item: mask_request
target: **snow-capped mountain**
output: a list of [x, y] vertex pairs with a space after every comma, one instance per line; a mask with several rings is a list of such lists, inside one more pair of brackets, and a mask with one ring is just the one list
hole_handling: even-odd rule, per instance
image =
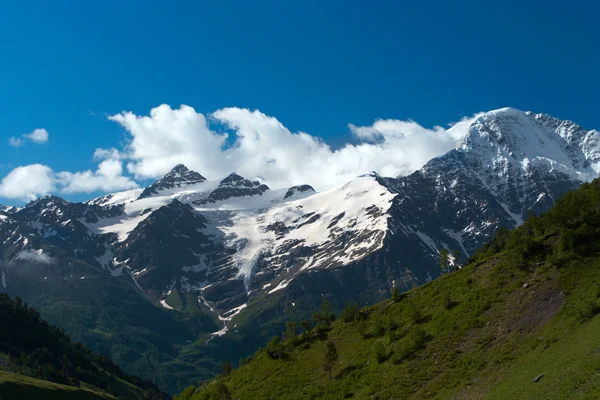
[[[180, 164], [149, 187], [111, 194], [83, 203], [71, 203], [54, 195], [41, 198], [16, 211], [0, 213], [0, 253], [6, 263], [13, 263], [23, 251], [46, 251], [45, 246], [51, 245], [113, 276], [129, 275], [141, 291], [150, 295], [166, 307], [172, 307], [164, 300], [174, 291], [190, 294], [224, 321], [228, 321], [255, 300], [285, 292], [290, 304], [309, 294], [337, 293], [341, 299], [365, 303], [379, 299], [397, 285], [405, 290], [439, 276], [439, 249], [458, 250], [464, 260], [500, 226], [511, 227], [521, 223], [529, 211], [544, 212], [563, 194], [598, 176], [600, 169], [600, 132], [587, 131], [570, 121], [562, 121], [544, 114], [536, 114], [507, 108], [486, 113], [475, 121], [459, 147], [429, 162], [420, 170], [403, 177], [382, 177], [372, 172], [320, 194], [307, 184], [278, 190], [234, 173], [220, 180], [210, 180]], [[5, 285], [10, 285], [11, 274], [7, 274]]]
[[207, 180], [204, 177], [198, 173], [190, 170], [182, 164], [178, 164], [166, 175], [142, 191], [139, 197], [140, 199], [170, 193], [175, 193], [184, 190]]

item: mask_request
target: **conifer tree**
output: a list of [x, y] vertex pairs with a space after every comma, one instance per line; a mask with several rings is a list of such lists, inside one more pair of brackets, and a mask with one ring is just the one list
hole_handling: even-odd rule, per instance
[[441, 274], [447, 273], [448, 271], [448, 250], [444, 248], [443, 248], [439, 250], [440, 258], [440, 264]]
[[392, 290], [392, 296], [391, 296], [393, 301], [395, 302], [399, 301], [400, 297], [400, 293], [398, 288], [395, 285], [394, 288]]
[[333, 341], [329, 340], [326, 345], [325, 357], [324, 366], [325, 371], [328, 371], [329, 375], [329, 379], [332, 379], [332, 372], [335, 361], [338, 359], [338, 354], [337, 349]]

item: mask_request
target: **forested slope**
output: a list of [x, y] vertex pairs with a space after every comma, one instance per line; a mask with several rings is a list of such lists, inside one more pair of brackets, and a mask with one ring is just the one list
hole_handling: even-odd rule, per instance
[[62, 330], [52, 326], [40, 318], [39, 313], [25, 304], [18, 298], [13, 300], [5, 294], [0, 294], [0, 371], [0, 397], [13, 398], [25, 398], [21, 396], [34, 396], [29, 398], [52, 398], [53, 394], [61, 398], [95, 398], [164, 399], [169, 398], [150, 382], [127, 374], [105, 357], [92, 352], [83, 345], [73, 342]]

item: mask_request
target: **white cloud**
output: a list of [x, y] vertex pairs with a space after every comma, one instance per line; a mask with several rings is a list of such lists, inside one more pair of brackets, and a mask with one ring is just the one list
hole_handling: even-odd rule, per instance
[[390, 176], [409, 173], [423, 166], [429, 159], [442, 154], [456, 146], [464, 136], [469, 125], [475, 117], [460, 122], [448, 131], [440, 127], [427, 129], [412, 121], [386, 120], [377, 120], [372, 126], [360, 127], [349, 125], [350, 130], [363, 142], [334, 150], [320, 139], [303, 132], [292, 133], [276, 119], [260, 112], [237, 108], [223, 108], [211, 114], [209, 119], [225, 125], [234, 131], [235, 136], [231, 146], [224, 146], [228, 135], [211, 130], [206, 117], [189, 106], [181, 106], [178, 110], [164, 104], [151, 110], [150, 116], [138, 116], [130, 112], [125, 112], [109, 117], [124, 127], [129, 134], [129, 142], [121, 156], [129, 159], [128, 170], [138, 178], [155, 178], [164, 174], [176, 164], [182, 163], [211, 179], [223, 177], [233, 171], [252, 179], [261, 178], [274, 188], [294, 184], [308, 183], [322, 190], [349, 180], [358, 175], [371, 171]]
[[25, 137], [36, 143], [44, 143], [48, 141], [49, 136], [48, 132], [44, 129], [42, 128], [38, 128], [31, 132], [31, 133], [23, 135]]
[[23, 140], [20, 138], [14, 137], [10, 137], [9, 140], [9, 144], [14, 147], [18, 147], [22, 145], [23, 144]]
[[16, 259], [34, 262], [51, 265], [56, 262], [53, 258], [46, 254], [41, 250], [33, 250], [29, 249], [31, 250], [27, 250], [19, 252], [15, 258]]
[[122, 175], [123, 170], [122, 161], [112, 158], [106, 158], [100, 162], [95, 172], [90, 170], [74, 173], [65, 171], [56, 173], [47, 165], [35, 164], [14, 168], [0, 183], [0, 197], [25, 200], [31, 200], [44, 195], [55, 192], [64, 194], [87, 193], [98, 191], [106, 192], [133, 188], [139, 186], [131, 179]]
[[56, 182], [51, 168], [47, 166], [39, 164], [30, 165], [17, 167], [10, 172], [4, 177], [0, 183], [0, 197], [15, 198], [27, 200], [31, 200], [56, 190]]
[[208, 127], [206, 118], [191, 107], [184, 105], [175, 110], [164, 104], [151, 110], [150, 116], [137, 116], [130, 112], [124, 112], [108, 118], [117, 122], [127, 129], [130, 134], [130, 142], [125, 151], [131, 161], [128, 165], [128, 170], [139, 178], [158, 177], [169, 171], [176, 164], [181, 163], [202, 173], [212, 176], [222, 176], [222, 166], [223, 160], [221, 148], [227, 136], [214, 133]]
[[75, 173], [67, 172], [59, 172], [57, 176], [62, 186], [60, 191], [65, 194], [82, 193], [89, 193], [97, 191], [107, 192], [119, 190], [130, 189], [138, 186], [136, 182], [127, 177], [122, 175], [123, 171], [122, 162], [116, 159], [109, 158], [100, 162], [98, 166], [97, 171], [93, 172], [90, 170]]
[[31, 141], [38, 144], [42, 144], [47, 142], [49, 138], [49, 134], [46, 129], [38, 128], [29, 133], [24, 134], [19, 137], [9, 137], [9, 144], [14, 147], [19, 147], [27, 141]]

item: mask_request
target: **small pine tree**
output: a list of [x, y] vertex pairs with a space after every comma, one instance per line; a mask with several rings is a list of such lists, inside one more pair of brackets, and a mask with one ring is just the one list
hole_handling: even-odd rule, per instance
[[392, 290], [392, 292], [391, 297], [394, 302], [398, 302], [400, 299], [400, 293], [399, 289], [395, 286], [394, 287]]
[[444, 248], [443, 248], [439, 250], [440, 258], [440, 264], [441, 274], [447, 273], [448, 271], [448, 250]]
[[281, 341], [279, 336], [273, 336], [271, 340], [267, 345], [265, 349], [270, 358], [277, 359], [282, 358], [283, 354], [283, 350], [281, 345]]
[[310, 324], [307, 320], [302, 320], [300, 324], [303, 329], [304, 329], [306, 333], [309, 333], [311, 329], [311, 325]]
[[346, 303], [343, 311], [341, 317], [344, 322], [350, 322], [354, 321], [358, 319], [359, 312], [359, 308], [358, 305], [351, 303]]
[[292, 340], [296, 337], [296, 333], [298, 325], [297, 321], [286, 322], [286, 327], [285, 338], [288, 340]]
[[228, 386], [221, 382], [218, 382], [215, 388], [215, 398], [221, 400], [232, 400], [232, 396]]
[[454, 249], [452, 254], [454, 259], [453, 264], [453, 271], [459, 270], [458, 269], [459, 262], [461, 255], [460, 250], [458, 249]]
[[225, 361], [222, 365], [221, 376], [224, 377], [230, 375], [233, 369], [231, 364], [229, 361]]
[[332, 379], [332, 372], [334, 365], [338, 358], [338, 354], [337, 349], [333, 341], [329, 340], [326, 345], [326, 349], [324, 359], [325, 357], [324, 364], [324, 368], [329, 374], [329, 379]]
[[313, 314], [312, 318], [315, 323], [317, 321], [318, 327], [325, 328], [330, 326], [331, 322], [335, 321], [335, 314], [332, 312], [330, 303], [327, 299], [323, 299], [321, 307], [321, 312], [315, 313]]

